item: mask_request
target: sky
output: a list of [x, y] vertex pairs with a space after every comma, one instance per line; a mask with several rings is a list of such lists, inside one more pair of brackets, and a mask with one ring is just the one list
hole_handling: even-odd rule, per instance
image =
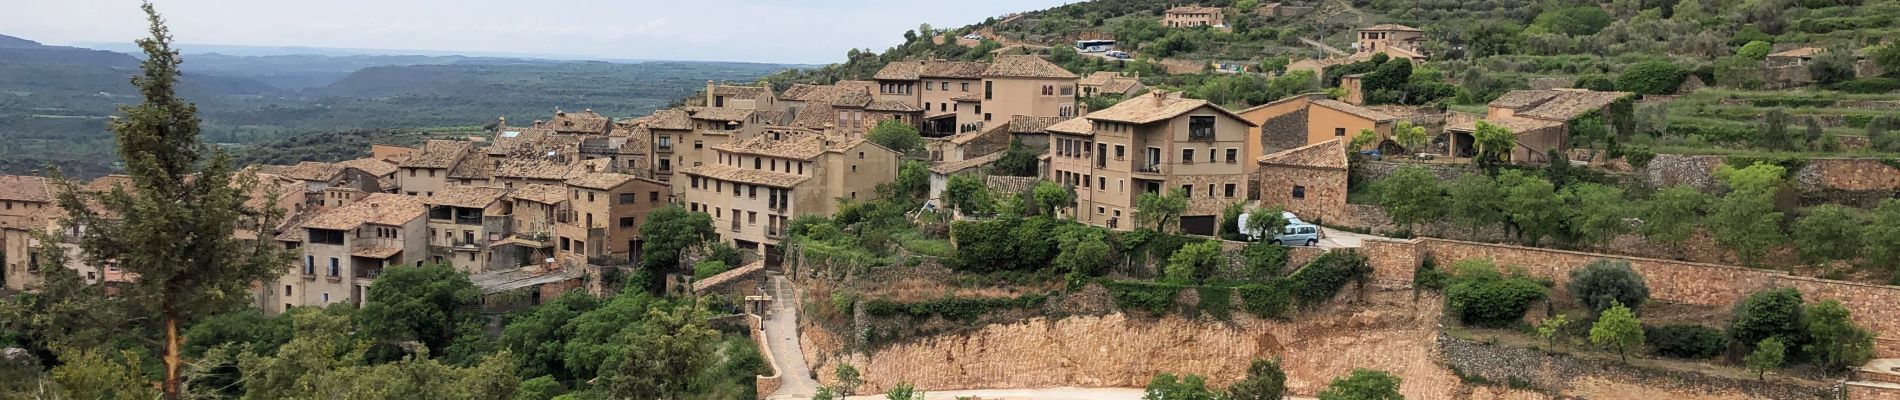
[[[254, 0], [153, 0], [179, 44], [201, 44], [389, 49], [545, 55], [572, 58], [732, 61], [814, 64], [840, 62], [850, 48], [884, 49], [902, 42], [902, 33], [925, 23], [938, 27], [958, 27], [1008, 13], [1047, 8], [1076, 0], [807, 0]], [[0, 33], [54, 45], [88, 42], [127, 42], [143, 36], [145, 24], [136, 0], [0, 0]]]

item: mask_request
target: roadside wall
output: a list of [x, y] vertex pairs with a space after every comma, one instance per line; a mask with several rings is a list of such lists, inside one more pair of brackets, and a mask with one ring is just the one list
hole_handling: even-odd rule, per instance
[[1680, 398], [1709, 399], [1794, 399], [1839, 398], [1840, 386], [1812, 386], [1784, 380], [1758, 381], [1753, 377], [1739, 378], [1619, 363], [1613, 358], [1608, 360], [1583, 358], [1565, 354], [1553, 354], [1537, 349], [1485, 344], [1459, 339], [1440, 332], [1437, 342], [1446, 366], [1468, 377], [1477, 376], [1498, 384], [1532, 387], [1578, 398], [1597, 399]]
[[763, 375], [755, 376], [755, 385], [758, 400], [763, 400], [778, 390], [782, 383], [781, 373], [778, 369], [772, 352], [767, 341], [767, 337], [762, 329], [762, 320], [759, 316], [747, 314], [746, 321], [751, 335], [758, 346], [765, 365], [770, 368], [770, 375]]
[[[1598, 258], [1629, 260], [1633, 269], [1644, 277], [1649, 287], [1651, 298], [1667, 302], [1709, 306], [1729, 306], [1758, 290], [1787, 287], [1799, 289], [1807, 301], [1838, 300], [1852, 311], [1854, 321], [1876, 333], [1876, 353], [1878, 357], [1900, 357], [1900, 306], [1900, 287], [1792, 276], [1782, 272], [1730, 266], [1494, 244], [1424, 238], [1404, 241], [1388, 240], [1367, 240], [1364, 251], [1371, 259], [1375, 279], [1387, 283], [1409, 283], [1419, 262], [1428, 256], [1439, 266], [1467, 259], [1491, 259], [1502, 265], [1522, 266], [1532, 276], [1565, 282], [1570, 271]], [[1557, 285], [1552, 297], [1569, 298], [1563, 285]]]

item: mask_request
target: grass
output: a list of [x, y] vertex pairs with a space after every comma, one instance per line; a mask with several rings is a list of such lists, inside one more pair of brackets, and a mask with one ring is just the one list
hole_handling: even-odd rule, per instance
[[948, 239], [939, 239], [929, 238], [916, 231], [904, 231], [894, 236], [894, 240], [898, 242], [899, 246], [913, 253], [934, 257], [947, 258], [955, 255], [955, 251]]

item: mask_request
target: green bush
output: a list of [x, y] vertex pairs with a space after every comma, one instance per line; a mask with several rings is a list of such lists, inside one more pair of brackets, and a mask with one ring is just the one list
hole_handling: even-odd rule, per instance
[[1195, 288], [1199, 299], [1197, 306], [1200, 310], [1215, 318], [1224, 320], [1231, 317], [1233, 289], [1219, 286], [1200, 286]]
[[1651, 60], [1637, 63], [1624, 70], [1616, 80], [1616, 87], [1620, 90], [1649, 95], [1669, 94], [1675, 92], [1688, 77], [1689, 71], [1672, 63], [1658, 60]]
[[1269, 242], [1255, 242], [1244, 248], [1242, 254], [1247, 278], [1257, 281], [1264, 281], [1276, 277], [1289, 261], [1290, 255], [1290, 249], [1285, 246]]
[[1330, 251], [1318, 257], [1286, 278], [1288, 286], [1300, 304], [1308, 306], [1329, 300], [1347, 283], [1364, 279], [1370, 272], [1366, 257], [1351, 249]]
[[1776, 337], [1796, 348], [1807, 342], [1803, 314], [1803, 300], [1800, 292], [1792, 288], [1784, 288], [1754, 293], [1736, 305], [1731, 314], [1731, 320], [1726, 332], [1729, 338], [1738, 343], [1753, 344], [1767, 338]]
[[1648, 299], [1649, 291], [1643, 277], [1635, 272], [1627, 260], [1596, 259], [1580, 268], [1571, 271], [1567, 289], [1578, 302], [1595, 312], [1600, 312], [1609, 308], [1614, 304], [1621, 304], [1636, 310]]
[[1663, 325], [1665, 326], [1648, 327], [1645, 334], [1649, 344], [1655, 348], [1657, 355], [1674, 358], [1693, 359], [1708, 359], [1721, 354], [1728, 346], [1728, 339], [1721, 330], [1698, 325]]
[[1105, 287], [1109, 290], [1115, 299], [1118, 307], [1125, 310], [1132, 309], [1143, 309], [1155, 314], [1164, 314], [1173, 303], [1175, 297], [1184, 286], [1178, 285], [1138, 281], [1113, 281], [1105, 283]]
[[1841, 82], [1832, 85], [1833, 89], [1849, 93], [1866, 94], [1889, 93], [1900, 89], [1900, 79], [1885, 77], [1864, 77]]
[[1503, 276], [1489, 260], [1466, 260], [1458, 263], [1451, 285], [1446, 288], [1447, 311], [1458, 317], [1461, 322], [1470, 325], [1490, 327], [1505, 327], [1519, 321], [1532, 303], [1547, 297], [1547, 288], [1529, 279], [1519, 276]]
[[911, 303], [902, 303], [881, 299], [871, 300], [864, 303], [865, 313], [874, 316], [885, 316], [902, 315], [921, 319], [938, 316], [954, 320], [973, 320], [991, 312], [1003, 309], [1016, 309], [1038, 307], [1048, 299], [1048, 294], [1030, 294], [1012, 298], [1004, 297], [989, 297], [971, 298], [949, 297]]
[[1266, 284], [1253, 284], [1242, 286], [1237, 289], [1241, 297], [1244, 310], [1261, 318], [1286, 319], [1290, 316], [1292, 308], [1292, 294], [1284, 280], [1275, 280]]

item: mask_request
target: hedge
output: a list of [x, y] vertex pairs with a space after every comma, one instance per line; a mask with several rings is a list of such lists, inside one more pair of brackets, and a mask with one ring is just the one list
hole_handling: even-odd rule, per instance
[[1199, 299], [1198, 306], [1200, 310], [1215, 318], [1224, 320], [1231, 317], [1233, 289], [1228, 287], [1216, 286], [1200, 286], [1195, 288]]
[[1118, 307], [1125, 309], [1145, 309], [1156, 314], [1164, 314], [1172, 304], [1175, 297], [1184, 286], [1140, 281], [1111, 281], [1103, 283], [1115, 299]]
[[1284, 280], [1274, 280], [1264, 284], [1252, 284], [1239, 287], [1238, 291], [1241, 297], [1244, 310], [1259, 317], [1285, 320], [1290, 317], [1292, 306], [1292, 293]]
[[1330, 251], [1316, 258], [1297, 271], [1285, 278], [1288, 286], [1300, 304], [1308, 306], [1326, 301], [1332, 298], [1346, 283], [1362, 279], [1370, 272], [1366, 257], [1350, 249], [1336, 251]]
[[879, 299], [865, 302], [864, 306], [867, 314], [875, 316], [887, 316], [902, 315], [914, 318], [924, 319], [933, 316], [941, 316], [947, 319], [958, 320], [971, 320], [999, 309], [1028, 308], [1040, 306], [1048, 299], [1049, 294], [1029, 294], [1011, 298], [984, 297], [976, 298], [948, 297], [912, 303], [902, 303]]
[[1728, 346], [1728, 339], [1721, 330], [1698, 325], [1663, 325], [1665, 326], [1647, 327], [1645, 337], [1650, 345], [1655, 347], [1657, 355], [1668, 357], [1690, 359], [1707, 359], [1721, 354]]

